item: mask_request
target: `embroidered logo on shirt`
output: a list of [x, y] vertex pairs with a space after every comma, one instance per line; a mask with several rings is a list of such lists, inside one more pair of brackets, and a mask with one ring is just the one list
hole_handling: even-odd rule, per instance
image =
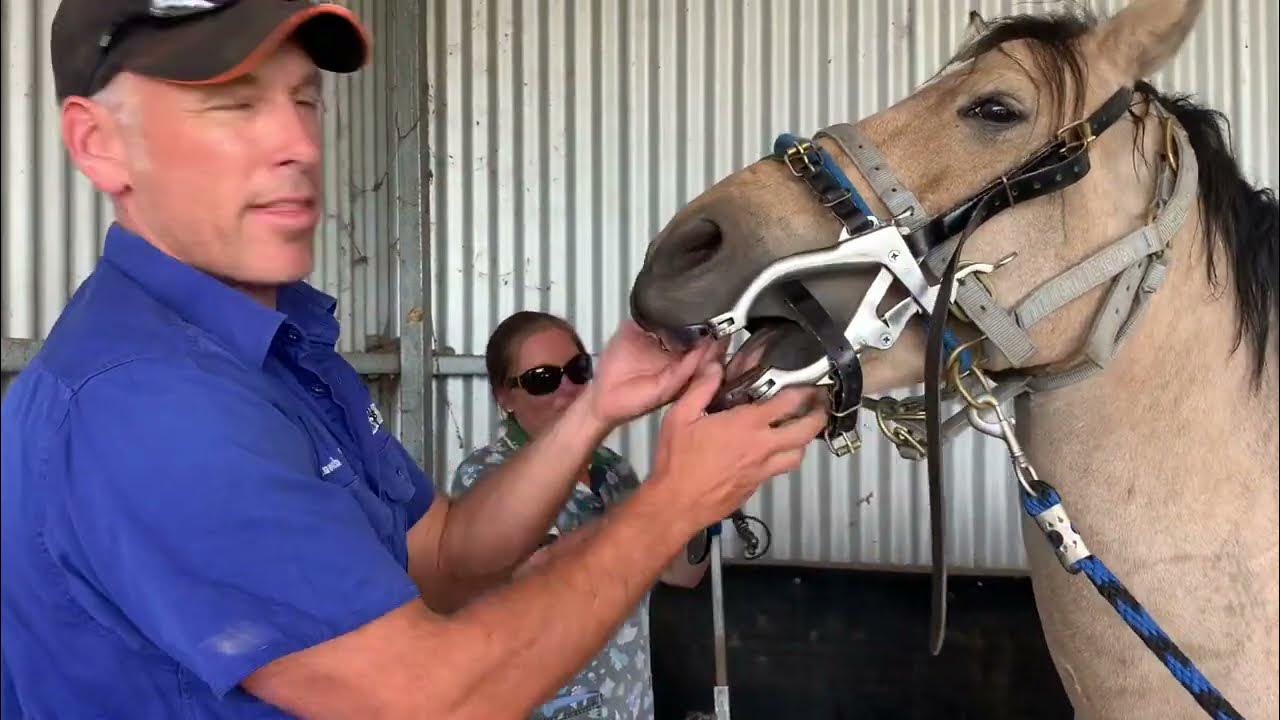
[[342, 467], [342, 463], [338, 458], [331, 457], [328, 463], [321, 467], [322, 476], [326, 476], [341, 467]]
[[374, 403], [370, 403], [367, 409], [366, 415], [371, 427], [371, 434], [376, 435], [383, 425], [383, 418], [379, 410]]

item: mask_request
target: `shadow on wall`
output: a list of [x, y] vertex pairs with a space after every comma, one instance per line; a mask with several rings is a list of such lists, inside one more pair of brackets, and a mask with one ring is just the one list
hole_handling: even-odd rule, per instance
[[[941, 656], [928, 654], [929, 581], [926, 575], [745, 565], [725, 567], [725, 604], [732, 720], [884, 718], [1004, 718], [1071, 719], [1071, 710], [1044, 643], [1028, 578], [950, 578], [949, 630]], [[709, 576], [693, 591], [659, 586], [650, 605], [657, 720], [685, 720], [692, 717], [711, 718], [714, 671], [710, 583]]]

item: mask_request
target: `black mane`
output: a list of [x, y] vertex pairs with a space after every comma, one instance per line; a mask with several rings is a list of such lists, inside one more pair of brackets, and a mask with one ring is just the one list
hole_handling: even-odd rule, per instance
[[[1187, 133], [1199, 167], [1199, 208], [1207, 258], [1208, 279], [1212, 286], [1221, 287], [1215, 252], [1220, 248], [1230, 270], [1237, 312], [1237, 337], [1233, 352], [1246, 342], [1251, 352], [1255, 382], [1261, 380], [1276, 333], [1276, 319], [1280, 312], [1280, 207], [1273, 189], [1253, 186], [1244, 176], [1232, 152], [1229, 121], [1223, 113], [1196, 103], [1189, 95], [1164, 94], [1145, 81], [1135, 82], [1136, 93], [1160, 104], [1175, 117]], [[990, 22], [982, 35], [960, 50], [949, 64], [972, 60], [1011, 41], [1028, 40], [1038, 71], [1059, 103], [1058, 112], [1064, 117], [1083, 117], [1082, 98], [1072, 89], [1086, 86], [1087, 69], [1078, 40], [1097, 25], [1097, 18], [1087, 10], [1075, 8], [1053, 14], [1011, 16]]]
[[1253, 186], [1243, 175], [1231, 150], [1229, 121], [1222, 112], [1198, 104], [1188, 95], [1164, 95], [1146, 82], [1138, 82], [1136, 89], [1162, 106], [1176, 118], [1187, 134], [1198, 164], [1199, 196], [1202, 229], [1205, 235], [1209, 282], [1216, 287], [1221, 286], [1214, 249], [1220, 246], [1230, 270], [1237, 311], [1237, 334], [1235, 350], [1246, 340], [1252, 353], [1255, 380], [1260, 380], [1275, 331], [1274, 324], [1280, 312], [1280, 207], [1273, 189]]

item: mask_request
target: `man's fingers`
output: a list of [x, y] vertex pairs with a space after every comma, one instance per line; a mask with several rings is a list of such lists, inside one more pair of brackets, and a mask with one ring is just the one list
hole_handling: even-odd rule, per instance
[[667, 414], [681, 424], [691, 423], [701, 416], [721, 385], [723, 377], [723, 369], [717, 361], [706, 361], [706, 353], [695, 351], [689, 355], [698, 355], [703, 361], [697, 365], [688, 388]]
[[700, 346], [688, 352], [677, 361], [663, 370], [659, 376], [658, 381], [663, 396], [669, 396], [688, 383], [698, 370], [699, 366], [703, 363], [706, 356], [706, 347]]
[[773, 454], [763, 463], [762, 467], [766, 475], [766, 480], [792, 471], [799, 467], [804, 457], [804, 449], [795, 449]]
[[777, 428], [773, 434], [779, 448], [796, 447], [802, 448], [815, 438], [825, 427], [827, 423], [827, 414], [825, 408], [818, 406], [810, 409], [805, 415], [788, 422]]
[[768, 400], [753, 406], [757, 415], [766, 418], [770, 423], [801, 415], [807, 412], [815, 405], [820, 406], [822, 401], [820, 391], [810, 387], [797, 387], [784, 389]]

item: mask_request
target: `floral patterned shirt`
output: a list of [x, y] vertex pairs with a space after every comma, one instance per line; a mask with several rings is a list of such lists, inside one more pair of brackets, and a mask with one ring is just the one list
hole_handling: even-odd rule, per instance
[[[532, 716], [533, 720], [564, 720], [583, 718], [614, 720], [650, 720], [654, 717], [649, 640], [648, 598], [647, 594], [612, 638], [586, 666]], [[603, 515], [606, 509], [620, 502], [639, 486], [639, 478], [626, 460], [607, 448], [600, 448], [594, 455], [589, 469], [590, 487], [578, 482], [548, 532], [548, 536], [562, 536]], [[482, 479], [486, 471], [508, 460], [523, 443], [523, 431], [508, 420], [503, 423], [498, 437], [490, 444], [472, 452], [459, 466], [442, 491], [451, 499], [458, 498]]]

